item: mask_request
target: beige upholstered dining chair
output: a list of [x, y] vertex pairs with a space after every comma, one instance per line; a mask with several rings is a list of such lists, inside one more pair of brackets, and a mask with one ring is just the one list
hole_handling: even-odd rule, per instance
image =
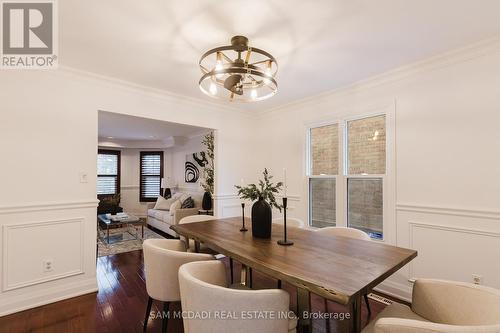
[[[183, 265], [179, 270], [179, 279], [182, 309], [188, 313], [199, 314], [205, 314], [206, 319], [200, 319], [193, 316], [184, 318], [184, 333], [227, 332], [248, 333], [252, 332], [267, 333], [277, 333], [296, 332], [296, 319], [288, 319], [290, 297], [286, 291], [273, 289], [261, 290], [243, 290], [229, 289], [226, 279], [225, 266], [221, 261], [209, 261], [205, 262], [194, 262]], [[233, 318], [223, 318], [224, 314], [230, 314]], [[263, 314], [267, 314], [267, 318], [256, 317]]]
[[[316, 232], [323, 235], [332, 236], [338, 236], [345, 237], [362, 240], [367, 240], [367, 241], [371, 240], [370, 236], [364, 232], [360, 230], [352, 228], [344, 227], [325, 227], [316, 230]], [[369, 303], [368, 294], [363, 294], [364, 298], [369, 315], [371, 310]], [[324, 302], [325, 312], [328, 312], [328, 302], [325, 298]], [[327, 331], [330, 332], [330, 325], [327, 320], [326, 326], [327, 324]]]
[[[186, 263], [194, 261], [211, 260], [215, 258], [212, 255], [186, 252], [185, 243], [179, 240], [167, 239], [148, 239], [143, 242], [144, 263], [146, 282], [146, 287], [149, 298], [143, 328], [146, 332], [148, 319], [150, 314], [153, 299], [164, 302], [163, 311], [168, 312], [170, 302], [180, 301], [180, 295], [178, 277], [178, 270], [180, 266]], [[168, 322], [168, 318], [164, 316], [162, 326], [162, 332], [166, 332]]]
[[[183, 218], [179, 221], [179, 224], [183, 224], [201, 222], [212, 220], [214, 220], [214, 217], [209, 215], [190, 215], [192, 216], [187, 216]], [[187, 240], [184, 236], [180, 236], [181, 240], [185, 242], [187, 247], [190, 251], [194, 250], [195, 246], [195, 244], [194, 240], [190, 239], [189, 238], [189, 243]], [[203, 251], [200, 252], [206, 252], [211, 253], [209, 249], [203, 246], [199, 249]]]
[[492, 288], [466, 283], [438, 280], [418, 279], [413, 286], [412, 304], [411, 308], [398, 303], [394, 303], [386, 308], [364, 329], [361, 333], [496, 333], [500, 332], [500, 291]]
[[366, 233], [360, 230], [354, 228], [342, 227], [326, 227], [318, 229], [315, 231], [323, 235], [327, 235], [347, 237], [350, 238], [364, 240], [371, 240], [370, 236]]
[[207, 215], [192, 215], [182, 218], [179, 222], [179, 224], [183, 224], [190, 223], [207, 221], [216, 219], [213, 217], [215, 216]]
[[[302, 220], [295, 218], [287, 218], [287, 227], [305, 228], [305, 224]], [[282, 218], [277, 218], [272, 220], [272, 223], [282, 225], [284, 224], [284, 219]]]
[[[209, 221], [216, 219], [212, 216], [208, 215], [192, 215], [182, 218], [179, 222], [179, 224], [183, 224], [201, 222]], [[225, 258], [225, 256], [214, 251], [208, 247], [203, 244], [199, 244], [199, 252], [204, 253], [213, 254], [216, 259], [221, 259]], [[195, 252], [195, 241], [192, 239], [188, 239], [184, 236], [180, 236], [180, 239], [186, 243], [188, 253], [189, 252]], [[234, 263], [232, 258], [229, 258], [229, 265], [230, 269], [231, 283], [235, 282], [234, 281]]]

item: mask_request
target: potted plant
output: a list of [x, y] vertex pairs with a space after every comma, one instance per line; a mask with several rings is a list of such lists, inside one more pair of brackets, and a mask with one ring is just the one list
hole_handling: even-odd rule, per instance
[[212, 201], [212, 196], [214, 192], [214, 134], [212, 130], [203, 137], [202, 143], [206, 148], [206, 156], [208, 161], [203, 170], [204, 177], [201, 181], [201, 185], [204, 191], [205, 191], [202, 202], [202, 208], [205, 210], [211, 210], [213, 206]]
[[272, 222], [272, 206], [281, 212], [282, 206], [276, 202], [275, 194], [279, 192], [284, 183], [280, 182], [275, 184], [271, 182], [272, 177], [266, 168], [263, 173], [264, 180], [259, 180], [258, 185], [254, 184], [250, 184], [246, 187], [235, 185], [236, 189], [238, 189], [238, 194], [240, 198], [255, 201], [252, 207], [252, 211], [251, 215], [252, 221], [252, 236], [259, 238], [271, 238]]

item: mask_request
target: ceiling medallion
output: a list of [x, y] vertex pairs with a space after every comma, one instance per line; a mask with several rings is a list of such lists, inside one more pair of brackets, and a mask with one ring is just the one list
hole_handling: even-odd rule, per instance
[[243, 36], [234, 36], [231, 40], [231, 45], [211, 49], [202, 56], [199, 62], [200, 68], [203, 74], [199, 82], [199, 86], [202, 92], [211, 97], [233, 101], [250, 102], [264, 100], [274, 95], [277, 91], [277, 83], [275, 78], [278, 67], [276, 60], [272, 55], [260, 49], [248, 46], [248, 39]]

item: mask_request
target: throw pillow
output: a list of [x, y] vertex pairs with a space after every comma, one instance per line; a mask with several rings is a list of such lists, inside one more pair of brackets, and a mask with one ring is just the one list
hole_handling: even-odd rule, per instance
[[174, 200], [176, 201], [172, 203], [169, 210], [170, 210], [170, 215], [174, 215], [175, 211], [180, 208], [181, 208], [181, 202], [178, 200]]
[[177, 192], [173, 194], [172, 193], [172, 198], [177, 199], [179, 199], [182, 195], [182, 193], [181, 192]]
[[193, 201], [192, 197], [188, 197], [187, 199], [182, 202], [181, 207], [182, 209], [187, 208], [192, 208], [196, 207], [194, 205], [194, 199]]
[[180, 197], [178, 198], [181, 203], [183, 202], [190, 197], [190, 195], [186, 193], [182, 193]]
[[159, 196], [154, 207], [154, 209], [161, 210], [169, 210], [173, 202], [177, 200], [175, 199], [166, 199], [160, 196]]

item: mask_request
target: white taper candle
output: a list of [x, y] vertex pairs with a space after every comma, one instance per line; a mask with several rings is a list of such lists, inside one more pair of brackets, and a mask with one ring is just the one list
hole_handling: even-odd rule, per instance
[[284, 186], [284, 197], [287, 197], [287, 181], [286, 168], [283, 168], [283, 172]]

